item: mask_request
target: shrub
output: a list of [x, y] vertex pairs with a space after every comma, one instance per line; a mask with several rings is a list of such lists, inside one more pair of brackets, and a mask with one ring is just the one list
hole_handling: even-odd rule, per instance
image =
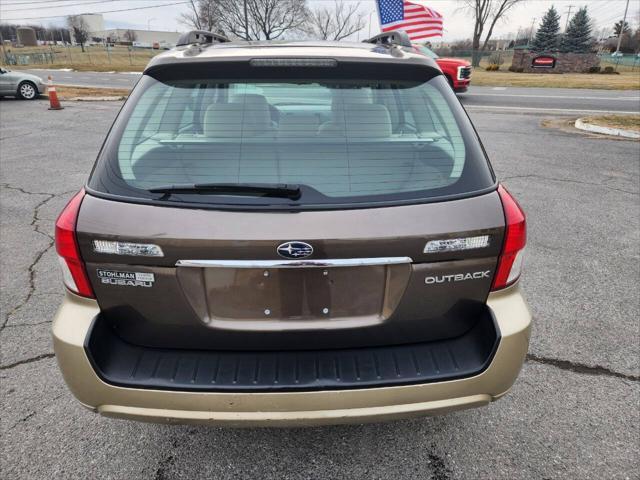
[[604, 69], [603, 73], [607, 74], [611, 74], [614, 73], [614, 68], [611, 66], [606, 66]]
[[496, 65], [498, 66], [503, 64], [504, 60], [502, 54], [498, 52], [496, 52], [491, 55], [488, 59], [490, 65]]
[[601, 69], [601, 67], [599, 66], [593, 66], [588, 68], [588, 73], [600, 73]]

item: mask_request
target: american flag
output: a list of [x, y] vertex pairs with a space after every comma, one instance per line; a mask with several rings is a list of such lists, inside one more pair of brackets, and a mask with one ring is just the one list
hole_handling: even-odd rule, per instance
[[442, 36], [443, 28], [443, 19], [441, 14], [426, 6], [421, 0], [377, 0], [379, 14], [382, 32], [386, 32], [396, 30], [404, 30], [409, 36], [410, 40], [418, 40], [438, 36]]

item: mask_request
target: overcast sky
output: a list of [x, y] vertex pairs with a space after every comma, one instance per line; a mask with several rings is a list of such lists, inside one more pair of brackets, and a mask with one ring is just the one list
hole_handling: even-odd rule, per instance
[[[60, 24], [64, 23], [64, 15], [83, 13], [95, 13], [144, 7], [142, 9], [118, 12], [104, 13], [105, 24], [107, 28], [127, 28], [180, 31], [186, 28], [178, 22], [179, 15], [187, 7], [183, 4], [176, 4], [177, 0], [0, 0], [0, 21], [13, 23]], [[590, 13], [596, 24], [599, 35], [602, 28], [611, 28], [616, 21], [621, 19], [624, 12], [626, 0], [527, 0], [513, 9], [506, 19], [498, 25], [495, 31], [494, 38], [514, 36], [519, 29], [530, 29], [533, 19], [537, 25], [544, 12], [553, 4], [562, 16], [563, 27], [569, 7], [575, 12], [578, 6], [587, 5]], [[447, 42], [471, 37], [473, 26], [472, 17], [462, 9], [462, 1], [452, 0], [431, 0], [429, 5], [443, 15], [445, 32], [442, 40]], [[375, 0], [343, 0], [352, 3], [358, 3], [367, 21], [371, 17], [371, 23], [357, 37], [362, 38], [379, 31]], [[628, 20], [633, 27], [640, 23], [640, 0], [630, 0]], [[310, 7], [330, 5], [334, 2], [323, 0], [308, 0]]]

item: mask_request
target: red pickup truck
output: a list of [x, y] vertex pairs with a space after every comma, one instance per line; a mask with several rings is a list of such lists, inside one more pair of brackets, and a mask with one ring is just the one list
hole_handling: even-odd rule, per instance
[[434, 52], [424, 45], [414, 45], [413, 45], [417, 52], [430, 57], [435, 60], [447, 78], [453, 90], [458, 93], [467, 91], [470, 81], [472, 70], [471, 63], [465, 60], [456, 58], [441, 58]]

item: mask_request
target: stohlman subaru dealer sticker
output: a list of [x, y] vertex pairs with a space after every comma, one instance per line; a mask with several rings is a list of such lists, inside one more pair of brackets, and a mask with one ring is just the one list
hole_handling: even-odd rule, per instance
[[122, 286], [143, 287], [152, 287], [155, 280], [153, 273], [135, 272], [129, 272], [109, 270], [98, 269], [97, 274], [102, 284], [105, 284]]

